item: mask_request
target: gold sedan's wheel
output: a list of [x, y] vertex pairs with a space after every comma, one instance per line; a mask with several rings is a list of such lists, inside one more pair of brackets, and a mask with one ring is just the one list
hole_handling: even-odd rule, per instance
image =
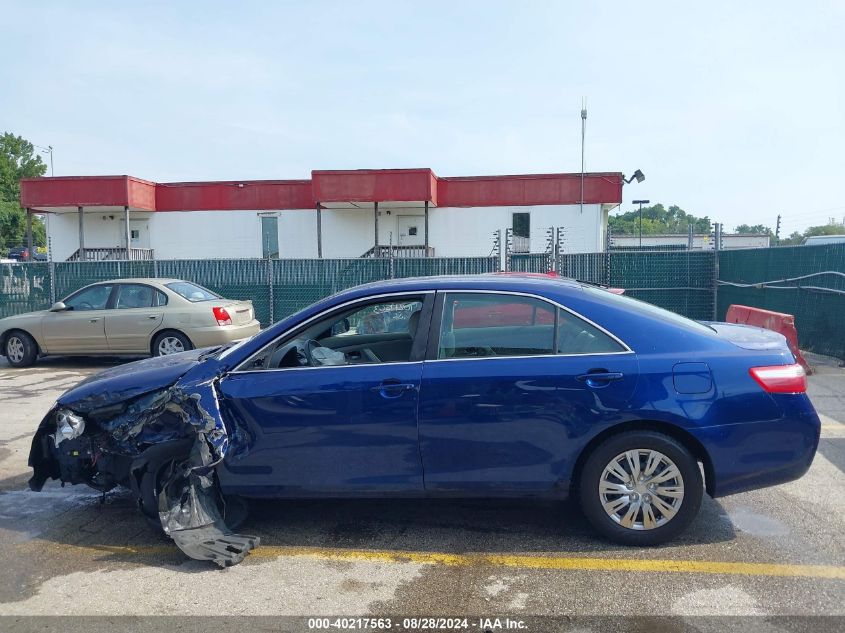
[[37, 358], [38, 352], [38, 346], [30, 335], [22, 331], [17, 330], [8, 334], [2, 349], [9, 363], [13, 367], [25, 367], [33, 364]]
[[180, 339], [174, 336], [168, 336], [161, 339], [158, 346], [158, 355], [163, 356], [185, 351], [184, 345]]
[[6, 357], [14, 364], [20, 363], [23, 359], [25, 355], [24, 345], [21, 339], [17, 336], [13, 335], [8, 338], [7, 342]]

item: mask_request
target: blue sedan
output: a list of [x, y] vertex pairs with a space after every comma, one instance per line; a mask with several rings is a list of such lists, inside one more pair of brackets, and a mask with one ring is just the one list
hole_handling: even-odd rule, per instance
[[564, 279], [511, 275], [398, 279], [357, 287], [321, 301], [238, 344], [141, 361], [102, 371], [64, 394], [42, 422], [32, 442], [30, 487], [39, 491], [49, 478], [106, 491], [119, 484], [134, 490], [144, 516], [190, 556], [231, 566], [259, 544], [257, 537], [236, 533], [250, 498], [335, 497], [576, 497], [593, 527], [607, 538], [630, 545], [654, 545], [671, 539], [694, 521], [705, 491], [714, 498], [793, 480], [807, 472], [819, 442], [820, 422], [806, 394], [806, 378], [780, 334], [746, 326], [697, 322], [592, 285]]

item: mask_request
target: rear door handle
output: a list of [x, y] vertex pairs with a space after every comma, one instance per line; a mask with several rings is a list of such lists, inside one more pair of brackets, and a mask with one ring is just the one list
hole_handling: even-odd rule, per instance
[[92, 323], [96, 323], [101, 319], [97, 318], [92, 318], [88, 320], [90, 321], [88, 322]]
[[624, 374], [620, 372], [594, 371], [590, 371], [590, 372], [576, 376], [576, 379], [587, 384], [588, 386], [596, 388], [606, 386], [612, 382], [620, 380], [624, 378]]
[[405, 391], [409, 391], [416, 390], [416, 384], [412, 383], [404, 383], [385, 381], [378, 385], [374, 386], [370, 388], [370, 391], [378, 393], [384, 398], [389, 399], [399, 398]]
[[148, 318], [152, 320], [160, 318], [159, 317], [159, 315], [149, 315]]

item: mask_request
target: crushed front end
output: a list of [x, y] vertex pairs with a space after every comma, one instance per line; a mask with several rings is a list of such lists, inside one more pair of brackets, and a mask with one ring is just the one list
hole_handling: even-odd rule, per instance
[[217, 480], [215, 467], [223, 458], [229, 446], [229, 438], [217, 398], [217, 374], [200, 364], [171, 385], [142, 393], [137, 389], [109, 392], [107, 379], [75, 396], [72, 390], [63, 396], [42, 421], [33, 439], [29, 460], [33, 475], [29, 482], [31, 490], [40, 491], [48, 479], [61, 480], [63, 485], [84, 483], [97, 490], [105, 492], [117, 486], [127, 487], [135, 493], [140, 509], [151, 522], [155, 522], [190, 558], [213, 561], [223, 567], [239, 563], [260, 542], [257, 537], [235, 534], [225, 525], [226, 505]]

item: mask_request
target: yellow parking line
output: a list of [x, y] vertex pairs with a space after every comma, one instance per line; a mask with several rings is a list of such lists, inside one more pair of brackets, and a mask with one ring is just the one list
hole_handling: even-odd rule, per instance
[[[845, 566], [686, 560], [655, 560], [591, 557], [564, 557], [549, 555], [473, 553], [459, 554], [432, 552], [304, 547], [262, 546], [250, 553], [250, 558], [271, 558], [304, 557], [326, 561], [351, 562], [412, 563], [453, 567], [497, 567], [550, 570], [689, 573], [758, 576], [793, 577], [845, 580]], [[164, 546], [123, 547], [101, 546], [73, 546], [62, 545], [61, 549], [72, 548], [101, 554], [105, 552], [120, 555], [138, 555], [173, 552], [177, 549]]]

